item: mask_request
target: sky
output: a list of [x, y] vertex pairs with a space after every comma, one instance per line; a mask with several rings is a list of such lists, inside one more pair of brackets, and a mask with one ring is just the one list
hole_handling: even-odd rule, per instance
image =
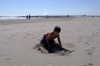
[[90, 15], [100, 15], [100, 0], [0, 0], [0, 16], [4, 16], [11, 15], [9, 16], [18, 15], [29, 15], [27, 14], [34, 15], [85, 15], [83, 14]]

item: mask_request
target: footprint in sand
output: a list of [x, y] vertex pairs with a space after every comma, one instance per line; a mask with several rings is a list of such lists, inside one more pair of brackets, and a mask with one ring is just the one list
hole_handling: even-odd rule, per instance
[[89, 53], [86, 54], [90, 55], [94, 53], [94, 51], [95, 47], [93, 47], [90, 49], [85, 50]]
[[32, 35], [28, 33], [28, 34], [25, 35]]
[[96, 29], [99, 31], [100, 31], [100, 29]]
[[83, 66], [87, 66], [85, 65], [80, 65]]
[[69, 48], [74, 47], [74, 44], [72, 43], [66, 43]]
[[32, 37], [32, 39], [35, 39], [35, 37]]
[[92, 36], [98, 36], [98, 32], [94, 32], [96, 33], [92, 33]]
[[82, 66], [94, 66], [94, 64], [92, 63], [87, 63], [89, 64], [81, 65]]
[[16, 36], [14, 35], [10, 35], [14, 37]]
[[85, 44], [90, 44], [87, 42], [85, 42]]
[[93, 64], [92, 63], [88, 63], [89, 66], [93, 66]]
[[25, 39], [29, 37], [25, 36], [22, 38]]
[[91, 41], [91, 39], [87, 40], [90, 41]]
[[6, 30], [8, 29], [4, 29], [4, 31]]
[[81, 42], [83, 40], [82, 36], [79, 36], [79, 42]]
[[93, 36], [96, 34], [92, 33]]
[[9, 38], [7, 39], [11, 39], [13, 38]]
[[46, 66], [55, 66], [53, 63], [49, 62], [50, 63], [46, 63]]
[[7, 34], [2, 34], [5, 35]]
[[18, 34], [20, 33], [15, 33]]
[[7, 59], [3, 59], [6, 60], [11, 60], [11, 58], [5, 58]]

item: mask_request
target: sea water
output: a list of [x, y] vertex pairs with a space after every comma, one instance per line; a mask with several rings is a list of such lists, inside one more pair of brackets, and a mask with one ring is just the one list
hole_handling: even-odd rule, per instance
[[18, 19], [26, 19], [26, 17], [0, 17], [0, 20], [7, 20]]

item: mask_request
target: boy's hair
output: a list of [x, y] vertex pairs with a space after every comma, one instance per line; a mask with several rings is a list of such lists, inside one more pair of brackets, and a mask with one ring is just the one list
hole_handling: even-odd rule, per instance
[[55, 26], [54, 31], [55, 31], [59, 33], [61, 32], [61, 28], [59, 26]]

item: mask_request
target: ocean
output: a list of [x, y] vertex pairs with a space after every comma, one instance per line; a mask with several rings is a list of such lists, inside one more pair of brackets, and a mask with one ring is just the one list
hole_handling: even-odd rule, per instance
[[[48, 15], [47, 18], [58, 17], [100, 17], [100, 16], [96, 16], [88, 15]], [[7, 20], [20, 19], [26, 19], [26, 16], [0, 16], [0, 20]], [[31, 16], [31, 20], [32, 19], [45, 18], [47, 16]]]
[[6, 17], [0, 17], [0, 20], [8, 20], [19, 19], [26, 19], [26, 17], [17, 17], [10, 16]]

